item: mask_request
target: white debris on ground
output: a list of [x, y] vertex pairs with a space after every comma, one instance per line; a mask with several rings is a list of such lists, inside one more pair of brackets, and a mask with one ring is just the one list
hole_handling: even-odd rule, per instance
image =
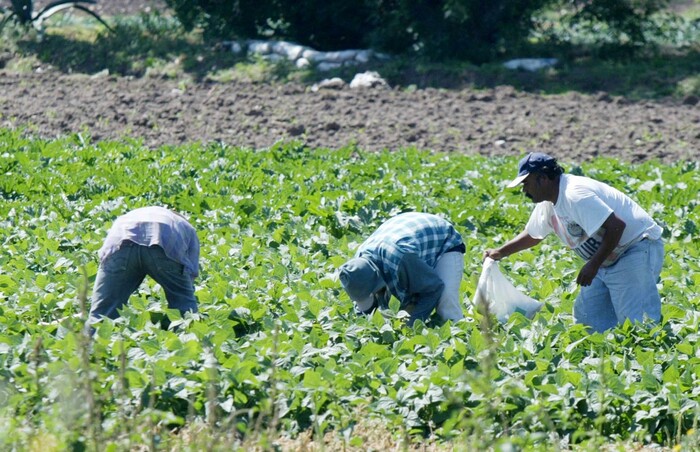
[[313, 85], [310, 89], [314, 92], [318, 91], [322, 89], [333, 90], [339, 90], [345, 88], [346, 84], [340, 77], [334, 77], [330, 79], [325, 79], [320, 82]]
[[[322, 52], [312, 48], [291, 42], [283, 41], [244, 40], [240, 41], [224, 41], [223, 45], [228, 47], [234, 54], [245, 54], [249, 56], [258, 56], [270, 62], [290, 61], [299, 69], [313, 66], [318, 72], [325, 72], [343, 67], [365, 64], [374, 60], [388, 60], [390, 56], [368, 49], [364, 50], [356, 49]], [[502, 65], [509, 69], [520, 69], [528, 71], [536, 71], [556, 65], [559, 61], [555, 58], [521, 58], [507, 61]], [[372, 71], [356, 74], [349, 84], [350, 88], [379, 88], [388, 87], [388, 83], [376, 72]], [[317, 91], [321, 89], [340, 90], [346, 86], [346, 82], [337, 77], [320, 81], [312, 86], [312, 91]]]
[[286, 41], [275, 41], [247, 40], [245, 41], [224, 41], [224, 45], [229, 47], [233, 53], [238, 54], [245, 53], [250, 56], [258, 55], [265, 59], [273, 62], [287, 60], [294, 63], [296, 67], [303, 68], [311, 65], [315, 65], [316, 70], [324, 72], [342, 67], [367, 63], [373, 60], [387, 60], [389, 56], [369, 49], [365, 50], [349, 50], [322, 52], [309, 47]]
[[384, 87], [388, 87], [387, 83], [377, 72], [371, 71], [367, 71], [365, 72], [356, 74], [350, 84], [350, 88], [369, 88]]
[[522, 58], [510, 60], [504, 63], [503, 66], [509, 69], [521, 69], [532, 72], [536, 71], [556, 65], [559, 61], [555, 58]]
[[[349, 85], [352, 89], [375, 88], [388, 88], [389, 86], [387, 82], [376, 72], [372, 71], [368, 71], [356, 74]], [[311, 87], [311, 91], [316, 92], [320, 90], [340, 90], [347, 86], [345, 81], [338, 77], [334, 77], [329, 79], [325, 79], [320, 82], [315, 84]]]

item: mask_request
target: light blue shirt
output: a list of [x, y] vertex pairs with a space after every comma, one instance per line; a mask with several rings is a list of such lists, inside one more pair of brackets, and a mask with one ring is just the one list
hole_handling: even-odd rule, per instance
[[183, 265], [186, 271], [195, 278], [199, 273], [199, 254], [200, 250], [199, 241], [194, 227], [181, 215], [162, 207], [152, 206], [137, 209], [117, 218], [111, 228], [103, 245], [98, 254], [101, 262], [120, 248], [121, 244], [127, 240], [143, 246], [160, 246], [164, 251], [167, 257]]

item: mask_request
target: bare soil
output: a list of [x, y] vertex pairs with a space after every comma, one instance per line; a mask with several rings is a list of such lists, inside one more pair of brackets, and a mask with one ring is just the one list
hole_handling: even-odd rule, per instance
[[[52, 71], [21, 73], [0, 70], [0, 127], [25, 128], [28, 133], [45, 137], [88, 131], [93, 140], [120, 140], [127, 137], [141, 139], [149, 147], [197, 142], [221, 141], [230, 145], [257, 148], [268, 147], [281, 140], [299, 140], [311, 147], [336, 149], [353, 143], [363, 150], [374, 151], [412, 147], [427, 150], [487, 155], [519, 155], [530, 149], [542, 150], [567, 161], [583, 161], [602, 156], [616, 157], [629, 162], [639, 162], [654, 159], [667, 163], [683, 160], [697, 160], [700, 155], [700, 105], [696, 99], [633, 102], [604, 93], [586, 94], [542, 95], [517, 91], [506, 85], [487, 90], [461, 89], [407, 89], [403, 87], [326, 90], [313, 91], [310, 86], [296, 83], [272, 84], [245, 82], [194, 82], [183, 85], [172, 79], [148, 77], [93, 76]], [[165, 7], [162, 1], [112, 0], [100, 2], [94, 9], [103, 15], [132, 14]]]

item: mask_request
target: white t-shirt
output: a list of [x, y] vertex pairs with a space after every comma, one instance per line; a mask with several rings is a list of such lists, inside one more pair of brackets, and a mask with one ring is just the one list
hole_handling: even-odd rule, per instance
[[527, 233], [533, 238], [542, 239], [553, 232], [569, 247], [585, 260], [589, 260], [600, 247], [605, 231], [602, 225], [613, 211], [626, 225], [624, 231], [617, 246], [602, 265], [607, 266], [615, 262], [622, 253], [631, 245], [644, 238], [657, 239], [661, 237], [662, 229], [636, 202], [618, 190], [606, 184], [586, 177], [565, 174], [560, 177], [559, 195], [556, 204], [544, 201], [537, 204], [526, 226]]

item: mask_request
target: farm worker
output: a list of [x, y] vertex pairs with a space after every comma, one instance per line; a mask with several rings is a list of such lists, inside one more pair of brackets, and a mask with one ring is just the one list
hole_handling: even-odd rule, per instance
[[188, 311], [197, 312], [197, 301], [195, 297], [193, 279], [199, 275], [199, 241], [194, 228], [182, 215], [162, 207], [153, 206], [136, 209], [118, 217], [112, 226], [103, 245], [99, 251], [100, 263], [94, 286], [89, 321], [90, 326], [104, 316], [113, 319], [119, 316], [118, 310], [125, 304], [132, 293], [136, 291], [147, 275], [151, 277], [164, 289], [169, 308], [177, 309], [183, 314]]
[[409, 325], [418, 319], [426, 320], [435, 309], [442, 320], [458, 320], [464, 317], [460, 301], [460, 286], [464, 264], [465, 246], [460, 235], [449, 222], [433, 214], [412, 212], [398, 215], [383, 223], [359, 248], [354, 257], [340, 267], [339, 276], [342, 286], [354, 303], [356, 312], [368, 314], [378, 307], [387, 308], [391, 294], [401, 302], [401, 309], [409, 313]]
[[554, 233], [570, 248], [586, 261], [579, 272], [576, 281], [581, 287], [574, 304], [574, 319], [595, 331], [602, 332], [628, 319], [632, 321], [643, 321], [645, 317], [654, 321], [659, 321], [661, 303], [656, 283], [659, 278], [664, 256], [664, 246], [661, 239], [662, 228], [631, 198], [607, 184], [585, 177], [566, 174], [555, 158], [543, 153], [533, 152], [524, 157], [519, 163], [517, 177], [508, 184], [509, 189], [522, 184], [523, 193], [536, 204], [524, 231], [497, 249], [486, 250], [483, 256], [497, 260], [539, 244], [548, 234]]

